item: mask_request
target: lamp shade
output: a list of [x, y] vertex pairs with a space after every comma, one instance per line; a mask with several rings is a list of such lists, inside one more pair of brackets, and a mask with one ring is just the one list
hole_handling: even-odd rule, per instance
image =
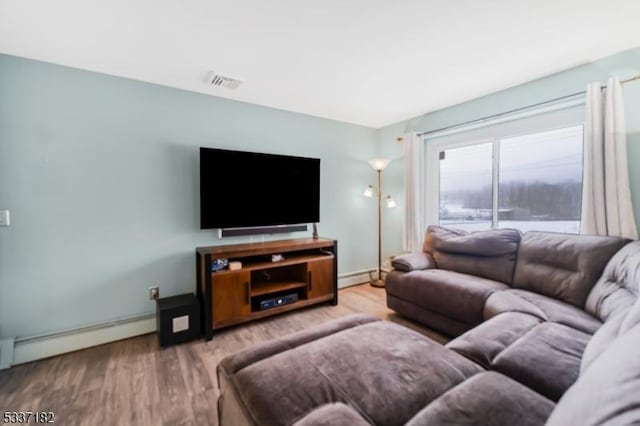
[[373, 169], [379, 171], [385, 169], [391, 161], [391, 159], [383, 158], [374, 158], [367, 161], [369, 162], [369, 163]]
[[398, 205], [397, 204], [394, 198], [390, 196], [387, 196], [386, 202], [387, 206], [387, 208], [394, 208]]

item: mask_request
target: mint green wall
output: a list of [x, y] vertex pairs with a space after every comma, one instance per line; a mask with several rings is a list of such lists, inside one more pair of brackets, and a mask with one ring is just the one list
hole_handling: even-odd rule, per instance
[[[147, 286], [159, 284], [163, 297], [195, 290], [195, 246], [243, 242], [249, 238], [218, 239], [214, 231], [199, 231], [198, 205], [198, 147], [204, 146], [321, 157], [321, 218], [319, 234], [339, 240], [339, 274], [370, 268], [376, 264], [375, 209], [361, 194], [364, 187], [376, 177], [366, 162], [375, 152], [376, 130], [90, 72], [8, 56], [0, 54], [0, 209], [10, 209], [12, 226], [0, 229], [0, 336], [30, 336], [154, 311], [155, 305], [147, 299]], [[271, 183], [252, 176], [267, 192]], [[308, 236], [309, 232], [290, 236]]]
[[[383, 257], [389, 256], [401, 252], [402, 244], [402, 229], [404, 197], [403, 188], [403, 160], [402, 145], [396, 142], [396, 137], [412, 131], [423, 132], [441, 128], [530, 105], [585, 90], [587, 84], [594, 81], [606, 82], [608, 76], [617, 75], [624, 79], [640, 74], [640, 48], [635, 48], [582, 66], [506, 90], [502, 91], [379, 129], [378, 138], [380, 155], [395, 159], [386, 171], [386, 189], [390, 192], [398, 195], [400, 209], [386, 215], [384, 229], [386, 234]], [[625, 85], [625, 108], [628, 132], [628, 153], [630, 165], [629, 169], [636, 220], [640, 225], [640, 80]], [[468, 72], [473, 72], [471, 64]]]

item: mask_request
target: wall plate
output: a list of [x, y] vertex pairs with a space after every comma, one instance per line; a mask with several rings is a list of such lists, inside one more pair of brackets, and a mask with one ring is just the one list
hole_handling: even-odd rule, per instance
[[0, 210], [0, 226], [5, 227], [11, 226], [10, 225], [10, 211], [8, 210]]

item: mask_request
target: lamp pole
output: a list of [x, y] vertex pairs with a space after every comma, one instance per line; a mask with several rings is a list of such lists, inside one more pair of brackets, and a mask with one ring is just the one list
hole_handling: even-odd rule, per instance
[[381, 282], [382, 278], [381, 269], [381, 248], [382, 250], [381, 233], [382, 228], [381, 225], [382, 203], [381, 178], [381, 170], [377, 170], [378, 202], [378, 278]]
[[382, 280], [381, 265], [381, 248], [382, 250], [381, 233], [382, 228], [381, 224], [382, 204], [381, 177], [382, 170], [378, 168], [377, 173], [377, 191], [378, 213], [378, 276], [377, 280], [372, 280], [371, 285], [375, 287], [384, 287], [384, 281]]

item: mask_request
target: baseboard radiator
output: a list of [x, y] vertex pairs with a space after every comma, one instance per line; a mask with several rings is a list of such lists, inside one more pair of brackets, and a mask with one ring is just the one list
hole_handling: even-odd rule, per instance
[[[155, 313], [148, 313], [130, 317], [109, 321], [71, 329], [28, 337], [0, 339], [0, 369], [5, 369], [15, 365], [21, 364], [103, 344], [136, 336], [156, 332], [156, 320]], [[375, 272], [377, 267], [343, 274], [338, 277], [338, 288], [344, 288], [368, 282], [370, 273]]]

